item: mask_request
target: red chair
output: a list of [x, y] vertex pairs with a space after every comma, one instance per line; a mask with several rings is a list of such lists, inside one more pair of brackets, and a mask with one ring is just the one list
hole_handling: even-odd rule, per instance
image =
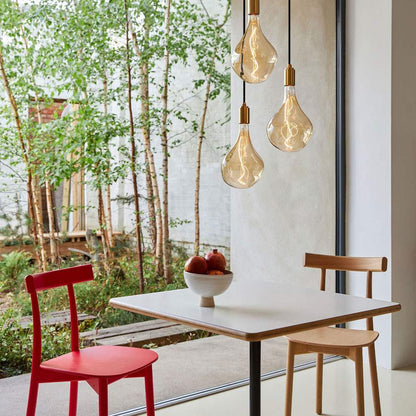
[[[108, 416], [108, 385], [122, 378], [131, 377], [144, 377], [145, 383], [147, 416], [155, 416], [152, 373], [152, 363], [158, 359], [158, 355], [154, 351], [135, 348], [116, 346], [96, 346], [79, 350], [79, 338], [77, 312], [73, 284], [93, 280], [93, 271], [90, 264], [70, 268], [27, 276], [25, 280], [26, 288], [31, 297], [33, 316], [33, 345], [31, 379], [26, 416], [35, 416], [39, 383], [60, 382], [70, 382], [69, 416], [76, 416], [77, 406], [78, 381], [86, 381], [96, 391], [99, 397], [99, 416]], [[41, 324], [37, 292], [60, 286], [67, 286], [69, 299], [71, 322], [71, 352], [67, 354], [42, 362], [41, 357]]]

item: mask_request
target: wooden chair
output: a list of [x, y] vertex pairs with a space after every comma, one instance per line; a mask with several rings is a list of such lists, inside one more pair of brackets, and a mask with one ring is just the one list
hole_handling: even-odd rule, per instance
[[[156, 361], [158, 357], [154, 351], [136, 348], [113, 346], [96, 346], [79, 350], [79, 337], [76, 305], [73, 284], [93, 280], [93, 271], [91, 265], [80, 266], [27, 276], [25, 280], [26, 288], [31, 295], [33, 318], [33, 345], [31, 378], [26, 416], [35, 416], [39, 383], [60, 382], [70, 382], [69, 416], [76, 416], [77, 408], [78, 381], [86, 381], [99, 395], [99, 416], [108, 416], [108, 385], [122, 378], [129, 377], [144, 377], [145, 383], [147, 416], [155, 416], [152, 374], [152, 363]], [[67, 354], [42, 362], [41, 357], [41, 322], [37, 292], [60, 286], [67, 286], [69, 299], [71, 322], [71, 352]]]
[[[301, 332], [288, 336], [287, 371], [286, 387], [285, 416], [291, 416], [293, 383], [294, 356], [298, 354], [317, 353], [317, 360], [316, 413], [322, 415], [322, 390], [323, 368], [323, 354], [334, 354], [347, 357], [355, 362], [357, 405], [357, 416], [364, 416], [363, 366], [362, 355], [362, 347], [368, 347], [369, 359], [375, 415], [381, 416], [375, 349], [374, 344], [379, 334], [373, 330], [373, 319], [369, 317], [366, 321], [367, 330], [357, 330], [329, 327]], [[321, 269], [320, 289], [325, 291], [326, 275], [326, 270], [333, 270], [367, 272], [366, 298], [372, 298], [372, 273], [386, 271], [387, 267], [387, 258], [383, 257], [377, 258], [365, 258], [323, 255], [306, 253], [304, 267]]]

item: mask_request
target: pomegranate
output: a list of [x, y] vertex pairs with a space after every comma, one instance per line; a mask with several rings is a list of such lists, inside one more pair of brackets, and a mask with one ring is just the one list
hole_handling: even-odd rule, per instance
[[215, 249], [214, 250], [208, 253], [205, 258], [208, 264], [208, 269], [211, 270], [217, 270], [224, 271], [226, 267], [226, 260], [223, 254], [217, 251], [219, 250]]
[[210, 275], [224, 275], [224, 272], [220, 270], [208, 270], [207, 274]]
[[185, 264], [185, 271], [192, 273], [203, 274], [207, 273], [208, 266], [207, 262], [203, 257], [199, 256], [194, 256], [189, 258]]

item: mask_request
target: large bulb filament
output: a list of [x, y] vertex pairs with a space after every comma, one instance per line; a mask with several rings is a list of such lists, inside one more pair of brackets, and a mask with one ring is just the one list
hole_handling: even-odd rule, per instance
[[259, 18], [259, 0], [250, 0], [249, 23], [240, 42], [238, 43], [232, 56], [232, 66], [237, 75], [243, 80], [248, 83], [260, 83], [266, 80], [272, 72], [277, 61], [277, 54], [275, 49], [266, 38], [261, 29]]

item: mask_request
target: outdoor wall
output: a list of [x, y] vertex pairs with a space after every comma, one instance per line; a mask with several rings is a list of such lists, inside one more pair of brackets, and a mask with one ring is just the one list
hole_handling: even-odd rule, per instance
[[[206, 137], [202, 148], [200, 186], [200, 244], [215, 247], [226, 247], [227, 254], [230, 243], [230, 189], [223, 181], [221, 174], [221, 164], [225, 151], [224, 147], [229, 143], [230, 131], [229, 122], [225, 122], [229, 103], [222, 94], [216, 100], [209, 103], [206, 120]], [[169, 138], [171, 146], [175, 140], [181, 142], [170, 147], [169, 172], [169, 216], [179, 225], [171, 228], [170, 239], [182, 243], [192, 252], [194, 239], [194, 199], [198, 134], [193, 131], [181, 121], [176, 120], [170, 128]], [[202, 112], [205, 89], [195, 96], [192, 90], [197, 70], [191, 59], [186, 66], [180, 64], [173, 66], [172, 82], [170, 86], [169, 109], [176, 109], [178, 105], [185, 103], [190, 117], [194, 117], [198, 123]], [[134, 227], [134, 207], [113, 200], [112, 204], [115, 229], [130, 232]], [[111, 187], [113, 196], [120, 196], [132, 195], [132, 185], [130, 177], [118, 182]], [[219, 1], [203, 2], [211, 16], [224, 14], [224, 4]], [[156, 166], [160, 168], [162, 164], [162, 154], [157, 130], [152, 137], [152, 145], [155, 150]], [[98, 228], [98, 219], [96, 209], [90, 209], [86, 214], [87, 228]], [[87, 197], [91, 205], [98, 206], [96, 191], [87, 188]], [[145, 174], [139, 176], [139, 193], [146, 196]], [[127, 118], [127, 112], [112, 104], [109, 111]], [[140, 201], [143, 221], [147, 223], [147, 205], [144, 198]], [[134, 101], [134, 115], [140, 114], [140, 104]], [[160, 195], [162, 195], [162, 175], [159, 179]], [[137, 133], [138, 140], [142, 139], [139, 131]], [[153, 91], [156, 97], [159, 93], [156, 89]], [[161, 66], [159, 75], [163, 74]]]
[[[335, 246], [335, 2], [330, 0], [298, 0], [292, 4], [292, 63], [296, 71], [296, 86], [298, 99], [303, 109], [313, 123], [314, 131], [309, 144], [298, 153], [282, 153], [270, 144], [266, 135], [266, 127], [269, 120], [280, 108], [283, 98], [283, 72], [287, 64], [287, 1], [280, 0], [271, 2], [261, 1], [260, 21], [266, 36], [275, 47], [279, 56], [277, 65], [271, 77], [261, 85], [247, 85], [247, 104], [251, 109], [251, 137], [254, 145], [264, 161], [265, 167], [262, 178], [253, 188], [246, 190], [231, 190], [231, 255], [232, 269], [237, 279], [268, 280], [319, 287], [319, 271], [303, 269], [303, 254], [307, 252], [334, 254]], [[232, 108], [231, 141], [235, 142], [238, 132], [238, 109], [242, 102], [241, 81], [234, 73], [232, 79]], [[236, 45], [242, 34], [241, 0], [232, 0], [232, 48]], [[330, 289], [334, 287], [334, 279], [329, 279]]]
[[[348, 159], [347, 172], [348, 194], [348, 254], [384, 256], [389, 258], [388, 272], [374, 277], [374, 297], [402, 303], [402, 311], [390, 316], [375, 318], [375, 328], [382, 334], [376, 344], [378, 363], [384, 367], [396, 368], [416, 362], [416, 329], [414, 323], [416, 312], [415, 298], [416, 294], [416, 188], [414, 182], [416, 175], [416, 151], [413, 121], [416, 110], [416, 85], [414, 74], [416, 62], [414, 17], [416, 13], [416, 3], [411, 0], [356, 0], [347, 2], [347, 91]], [[359, 295], [365, 294], [365, 282], [351, 275], [347, 287], [349, 293]]]

